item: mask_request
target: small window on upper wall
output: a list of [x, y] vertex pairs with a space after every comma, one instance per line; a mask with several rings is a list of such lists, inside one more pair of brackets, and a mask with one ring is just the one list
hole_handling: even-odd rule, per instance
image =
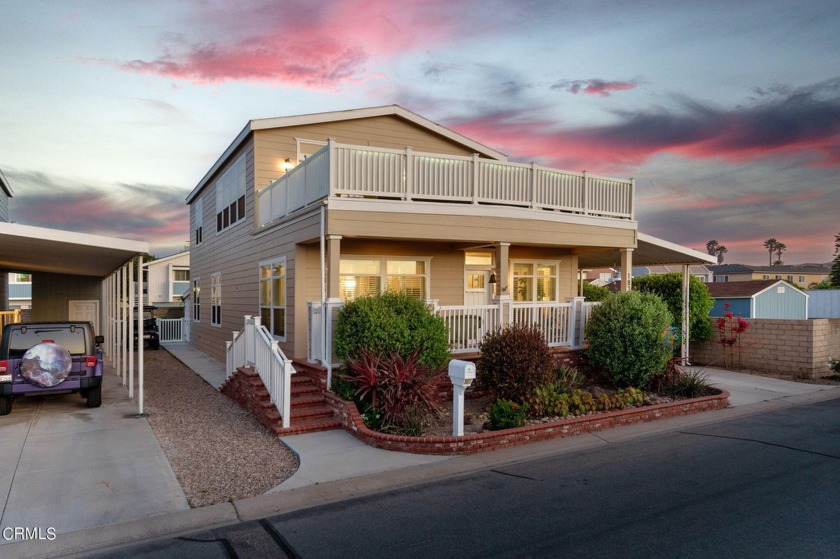
[[193, 203], [192, 211], [193, 215], [193, 241], [195, 245], [200, 245], [203, 241], [203, 199], [199, 198]]
[[215, 182], [216, 198], [216, 217], [217, 233], [227, 229], [245, 218], [246, 167], [245, 162], [245, 154], [241, 154]]

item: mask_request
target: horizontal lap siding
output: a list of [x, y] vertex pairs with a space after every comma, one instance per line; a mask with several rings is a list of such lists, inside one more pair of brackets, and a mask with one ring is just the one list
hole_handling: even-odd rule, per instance
[[370, 118], [256, 131], [254, 135], [257, 149], [256, 166], [256, 190], [260, 190], [282, 175], [281, 166], [286, 158], [295, 161], [297, 155], [295, 138], [325, 142], [331, 138], [340, 143], [356, 145], [396, 149], [405, 149], [408, 145], [418, 152], [428, 152], [455, 155], [471, 155], [472, 151], [461, 145], [395, 116], [383, 116]]
[[459, 242], [489, 243], [499, 241], [537, 245], [580, 247], [635, 247], [635, 231], [627, 229], [509, 218], [493, 218], [452, 215], [420, 215], [408, 213], [360, 211], [339, 211], [333, 210], [328, 212], [328, 229], [330, 233], [352, 236], [362, 236], [383, 238], [420, 239]]

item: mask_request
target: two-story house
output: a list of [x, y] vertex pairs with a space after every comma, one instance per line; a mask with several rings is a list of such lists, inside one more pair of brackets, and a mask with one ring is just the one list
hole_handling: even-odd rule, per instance
[[189, 194], [191, 238], [191, 343], [203, 351], [222, 359], [232, 330], [241, 330], [244, 315], [259, 316], [287, 356], [311, 359], [325, 327], [319, 308], [383, 290], [400, 290], [433, 302], [452, 328], [465, 311], [479, 317], [484, 330], [495, 325], [506, 315], [516, 320], [560, 324], [559, 312], [567, 312], [568, 299], [579, 294], [579, 268], [620, 267], [628, 277], [634, 261], [640, 265], [711, 263], [708, 255], [639, 233], [634, 214], [634, 181], [510, 162], [502, 153], [396, 105], [250, 121]]

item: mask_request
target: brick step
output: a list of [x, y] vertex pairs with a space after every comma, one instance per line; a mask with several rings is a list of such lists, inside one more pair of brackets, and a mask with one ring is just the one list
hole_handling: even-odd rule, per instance
[[296, 395], [303, 394], [316, 393], [320, 393], [320, 389], [311, 382], [307, 383], [301, 383], [291, 386], [290, 394], [293, 399]]
[[292, 421], [299, 418], [301, 419], [305, 418], [322, 417], [333, 417], [333, 410], [330, 406], [324, 405], [319, 406], [297, 407], [291, 408], [291, 417]]
[[292, 395], [290, 399], [290, 405], [293, 407], [305, 407], [311, 405], [323, 404], [325, 401], [324, 396], [319, 392], [315, 393], [298, 395]]
[[296, 420], [292, 418], [290, 427], [285, 429], [279, 427], [279, 423], [273, 429], [276, 434], [280, 436], [285, 436], [324, 431], [337, 429], [341, 428], [341, 421], [336, 418], [333, 417], [329, 418], [322, 418], [302, 420]]

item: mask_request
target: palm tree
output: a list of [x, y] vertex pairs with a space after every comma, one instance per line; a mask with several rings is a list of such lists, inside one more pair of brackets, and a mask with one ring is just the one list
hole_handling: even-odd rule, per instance
[[724, 254], [728, 252], [728, 250], [726, 246], [722, 245], [718, 245], [715, 250], [715, 254], [717, 255], [718, 264], [723, 264], [724, 260]]
[[782, 263], [781, 259], [782, 255], [782, 253], [786, 251], [787, 249], [786, 245], [783, 243], [778, 242], [776, 245], [775, 251], [778, 256], [777, 264], [781, 265]]
[[763, 244], [764, 248], [768, 249], [769, 253], [769, 265], [772, 266], [773, 262], [772, 258], [773, 254], [776, 250], [776, 246], [778, 245], [778, 241], [774, 238], [771, 238], [766, 240]]
[[720, 246], [717, 240], [711, 240], [706, 243], [707, 254], [714, 256], [717, 252], [717, 248]]

